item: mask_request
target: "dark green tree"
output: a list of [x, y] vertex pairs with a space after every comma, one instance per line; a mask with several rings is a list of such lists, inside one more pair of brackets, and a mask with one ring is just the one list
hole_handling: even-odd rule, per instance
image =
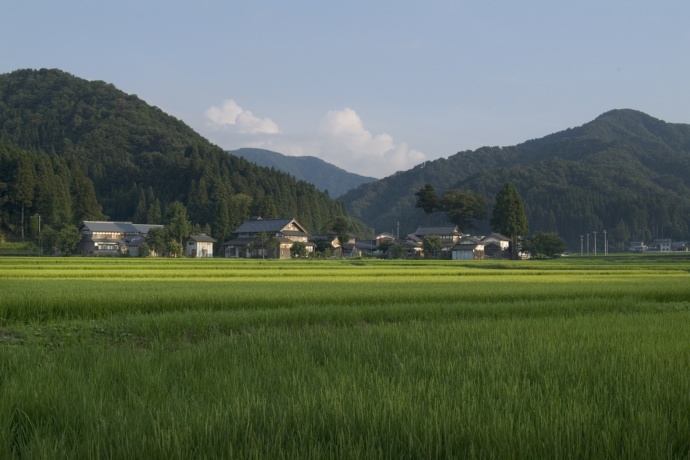
[[19, 203], [21, 207], [21, 221], [20, 219], [21, 238], [24, 240], [26, 223], [25, 222], [25, 207], [31, 206], [34, 198], [36, 182], [37, 181], [34, 163], [28, 153], [19, 155], [18, 163], [15, 171], [14, 182], [14, 194], [13, 198], [15, 202]]
[[139, 197], [137, 207], [133, 216], [132, 221], [136, 223], [147, 223], [147, 212], [148, 212], [146, 200], [146, 194], [144, 190], [140, 188], [139, 193]]
[[160, 224], [162, 221], [162, 216], [160, 202], [157, 198], [149, 207], [147, 213], [146, 219], [146, 223], [151, 224]]
[[498, 232], [511, 239], [511, 245], [510, 250], [512, 258], [517, 258], [519, 251], [519, 242], [521, 237], [528, 234], [529, 228], [528, 221], [523, 201], [517, 189], [512, 183], [508, 182], [503, 187], [496, 195], [495, 202], [490, 223], [494, 231]]
[[486, 213], [485, 208], [488, 200], [483, 196], [476, 194], [469, 190], [464, 190], [454, 189], [445, 192], [442, 198], [442, 208], [446, 213], [448, 221], [458, 226], [463, 232], [476, 227], [475, 220], [484, 218]]
[[301, 242], [295, 242], [290, 249], [290, 251], [292, 258], [305, 258], [308, 256], [308, 252], [305, 244]]
[[185, 206], [179, 201], [175, 201], [168, 206], [167, 213], [167, 217], [165, 226], [165, 230], [170, 239], [179, 243], [180, 246], [183, 246], [184, 239], [188, 237], [192, 230], [192, 226], [187, 216], [187, 211]]
[[441, 203], [440, 199], [436, 191], [432, 185], [427, 184], [417, 192], [414, 194], [417, 198], [416, 203], [416, 207], [421, 208], [427, 215], [431, 214], [436, 211], [439, 210]]
[[96, 198], [94, 187], [92, 182], [80, 169], [72, 167], [72, 178], [71, 189], [73, 200], [73, 205], [74, 217], [77, 221], [90, 220], [99, 220], [105, 218], [102, 212], [102, 209]]
[[341, 256], [344, 251], [344, 245], [349, 241], [350, 237], [349, 233], [352, 226], [350, 220], [347, 216], [343, 215], [338, 215], [330, 224], [330, 228], [332, 232], [334, 232], [338, 240], [341, 250]]
[[537, 232], [530, 238], [525, 241], [524, 249], [529, 252], [533, 258], [556, 258], [561, 256], [565, 249], [565, 241], [555, 232]]
[[67, 226], [62, 229], [57, 233], [56, 242], [55, 242], [57, 247], [62, 253], [64, 255], [69, 255], [75, 253], [78, 245], [81, 239], [81, 235], [79, 231], [76, 227], [72, 226]]
[[429, 256], [435, 257], [442, 248], [442, 241], [440, 236], [434, 235], [424, 236], [423, 244], [423, 248], [426, 255]]

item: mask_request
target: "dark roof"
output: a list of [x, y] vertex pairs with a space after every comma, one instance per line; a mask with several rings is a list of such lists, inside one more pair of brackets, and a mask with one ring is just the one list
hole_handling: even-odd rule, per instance
[[216, 241], [215, 239], [205, 234], [199, 234], [197, 235], [193, 235], [189, 236], [188, 240], [189, 240], [197, 242], [208, 242], [215, 243]]
[[130, 222], [124, 222], [92, 221], [84, 221], [80, 227], [80, 230], [85, 229], [92, 232], [130, 233], [148, 233], [149, 230], [153, 228], [163, 228], [163, 225], [147, 224], [134, 224]]
[[247, 220], [233, 232], [237, 234], [250, 233], [274, 233], [281, 232], [285, 227], [294, 222], [297, 227], [304, 229], [295, 219], [289, 218], [285, 218], [281, 219], [257, 219]]
[[482, 241], [486, 241], [488, 239], [495, 239], [501, 241], [512, 241], [507, 237], [499, 233], [492, 233], [482, 238]]
[[473, 237], [464, 237], [458, 242], [453, 246], [453, 249], [466, 249], [475, 248], [481, 245], [483, 247], [484, 243], [478, 239]]
[[453, 235], [459, 233], [458, 227], [453, 225], [449, 225], [447, 226], [425, 227], [418, 227], [418, 229], [413, 233], [418, 236], [431, 235]]

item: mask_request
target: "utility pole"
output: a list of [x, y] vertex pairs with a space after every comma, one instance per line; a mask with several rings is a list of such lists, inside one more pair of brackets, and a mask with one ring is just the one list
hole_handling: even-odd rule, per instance
[[608, 255], [607, 235], [607, 231], [605, 230], [603, 231], [605, 242], [604, 250], [605, 250], [604, 254], [607, 255]]
[[39, 243], [39, 256], [42, 256], [42, 243], [41, 224], [41, 217], [39, 213], [38, 218], [38, 223]]
[[589, 233], [585, 236], [587, 236], [587, 256], [591, 255], [590, 254], [590, 250], [589, 237]]
[[581, 256], [583, 256], [583, 245], [584, 235], [581, 234], [580, 236], [581, 250]]
[[591, 232], [594, 234], [594, 254], [596, 257], [597, 253], [597, 239], [596, 241], [597, 234], [598, 232], [596, 231]]

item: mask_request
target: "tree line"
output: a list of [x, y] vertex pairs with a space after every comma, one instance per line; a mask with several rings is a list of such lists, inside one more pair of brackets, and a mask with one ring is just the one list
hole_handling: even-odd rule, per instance
[[[538, 257], [557, 257], [565, 251], [565, 243], [556, 232], [538, 232], [528, 239], [529, 227], [528, 219], [523, 200], [513, 183], [507, 182], [496, 195], [490, 221], [491, 229], [511, 239], [509, 250], [512, 258], [518, 258], [521, 251], [527, 251]], [[477, 228], [476, 221], [486, 217], [487, 198], [470, 190], [451, 189], [439, 196], [434, 187], [429, 183], [416, 192], [416, 207], [420, 208], [428, 215], [437, 212], [444, 212], [447, 220], [457, 226], [462, 232]], [[431, 254], [441, 249], [441, 240], [437, 237], [427, 237], [424, 241], [424, 249]]]

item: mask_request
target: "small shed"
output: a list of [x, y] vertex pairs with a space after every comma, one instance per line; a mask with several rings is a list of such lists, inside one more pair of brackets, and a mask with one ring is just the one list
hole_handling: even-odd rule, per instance
[[203, 233], [196, 235], [192, 235], [188, 238], [186, 248], [186, 256], [192, 258], [200, 258], [213, 257], [213, 244], [217, 242], [215, 239]]
[[484, 257], [484, 243], [475, 238], [469, 237], [465, 237], [453, 246], [452, 251], [452, 260], [482, 260]]

